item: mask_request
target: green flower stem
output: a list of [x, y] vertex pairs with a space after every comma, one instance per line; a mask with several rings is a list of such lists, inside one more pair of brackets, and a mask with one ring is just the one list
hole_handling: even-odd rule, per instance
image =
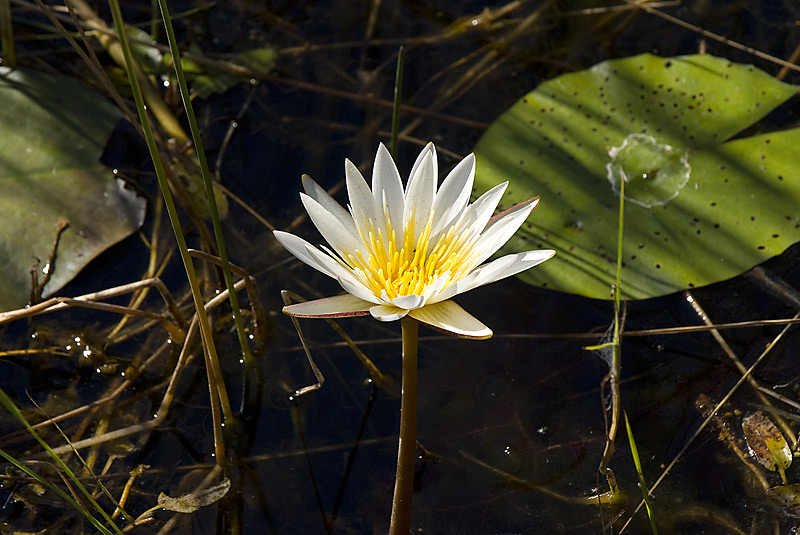
[[418, 322], [412, 318], [406, 317], [401, 320], [402, 334], [402, 374], [401, 397], [401, 413], [397, 468], [389, 535], [407, 535], [410, 531], [416, 448], [417, 404], [417, 354]]

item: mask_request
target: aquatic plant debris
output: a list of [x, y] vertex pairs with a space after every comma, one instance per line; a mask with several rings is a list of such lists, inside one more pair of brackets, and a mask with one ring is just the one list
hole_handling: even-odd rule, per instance
[[210, 505], [223, 498], [229, 491], [231, 484], [229, 479], [225, 478], [221, 484], [203, 490], [199, 492], [183, 495], [179, 497], [173, 498], [161, 492], [158, 497], [158, 508], [162, 508], [170, 511], [184, 513], [192, 513], [203, 507]]
[[784, 83], [756, 68], [707, 55], [665, 58], [644, 54], [603, 62], [587, 70], [566, 74], [545, 82], [517, 102], [494, 122], [475, 147], [477, 189], [508, 179], [510, 183], [501, 204], [506, 207], [537, 193], [543, 201], [535, 219], [525, 223], [507, 245], [508, 250], [546, 248], [558, 251], [554, 259], [535, 270], [524, 272], [518, 276], [530, 284], [600, 299], [610, 299], [615, 276], [619, 181], [625, 178], [625, 242], [623, 252], [622, 289], [627, 300], [654, 297], [731, 278], [780, 253], [800, 239], [800, 153], [800, 128], [731, 139], [795, 95], [799, 87]]
[[742, 428], [746, 443], [751, 454], [762, 466], [772, 471], [779, 471], [784, 483], [786, 483], [785, 471], [791, 465], [793, 456], [791, 448], [785, 438], [772, 421], [761, 413], [757, 412], [748, 415], [742, 419]]
[[[50, 296], [70, 280], [102, 251], [135, 231], [143, 222], [146, 202], [98, 161], [120, 112], [102, 97], [68, 77], [43, 73], [28, 69], [0, 67], [0, 163], [0, 263], [4, 268], [0, 282], [0, 311], [23, 307], [30, 299], [33, 269], [41, 283], [49, 271], [51, 276], [44, 289], [43, 297]], [[48, 264], [59, 224], [68, 224], [60, 235], [54, 267]]]

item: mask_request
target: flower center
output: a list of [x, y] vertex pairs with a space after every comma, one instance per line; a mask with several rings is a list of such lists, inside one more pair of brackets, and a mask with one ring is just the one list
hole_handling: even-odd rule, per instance
[[347, 252], [344, 260], [359, 279], [379, 297], [391, 299], [409, 295], [423, 295], [426, 289], [436, 282], [442, 290], [469, 272], [468, 263], [470, 256], [465, 237], [456, 234], [455, 224], [432, 245], [431, 236], [433, 219], [432, 214], [415, 244], [414, 218], [410, 216], [408, 227], [404, 230], [403, 242], [399, 243], [388, 216], [386, 218], [386, 234], [376, 229], [373, 221], [367, 221], [365, 225], [357, 225], [365, 251]]

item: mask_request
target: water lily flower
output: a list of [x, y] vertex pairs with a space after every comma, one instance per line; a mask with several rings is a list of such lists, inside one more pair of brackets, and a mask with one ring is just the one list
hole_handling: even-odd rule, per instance
[[301, 238], [287, 232], [275, 231], [274, 235], [285, 248], [301, 261], [338, 281], [347, 294], [287, 306], [282, 310], [293, 317], [322, 318], [370, 315], [381, 321], [392, 321], [408, 316], [431, 327], [463, 337], [480, 339], [492, 337], [491, 330], [450, 299], [454, 296], [518, 273], [540, 263], [555, 255], [553, 250], [536, 250], [507, 255], [484, 264], [519, 228], [539, 201], [538, 197], [522, 202], [492, 217], [507, 186], [507, 182], [491, 189], [469, 205], [475, 170], [475, 157], [471, 153], [453, 169], [438, 188], [437, 155], [433, 144], [429, 143], [416, 158], [405, 189], [390, 153], [383, 144], [379, 146], [373, 168], [371, 190], [353, 162], [345, 161], [346, 184], [350, 203], [346, 210], [311, 178], [304, 175], [301, 199], [312, 221], [329, 245], [318, 248]]

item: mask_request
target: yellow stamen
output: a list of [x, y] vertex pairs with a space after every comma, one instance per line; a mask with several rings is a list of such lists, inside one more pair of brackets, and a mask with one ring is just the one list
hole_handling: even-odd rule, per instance
[[384, 212], [385, 221], [384, 230], [376, 228], [375, 221], [369, 220], [357, 222], [356, 227], [363, 246], [363, 250], [343, 252], [342, 260], [353, 272], [376, 296], [394, 299], [401, 296], [420, 295], [440, 276], [448, 277], [446, 287], [470, 271], [473, 266], [467, 265], [472, 256], [471, 251], [474, 238], [460, 235], [455, 227], [451, 228], [434, 243], [430, 243], [434, 219], [432, 213], [421, 235], [415, 240], [414, 215], [409, 216], [409, 222], [403, 233], [402, 243], [398, 243], [398, 238], [385, 207]]

